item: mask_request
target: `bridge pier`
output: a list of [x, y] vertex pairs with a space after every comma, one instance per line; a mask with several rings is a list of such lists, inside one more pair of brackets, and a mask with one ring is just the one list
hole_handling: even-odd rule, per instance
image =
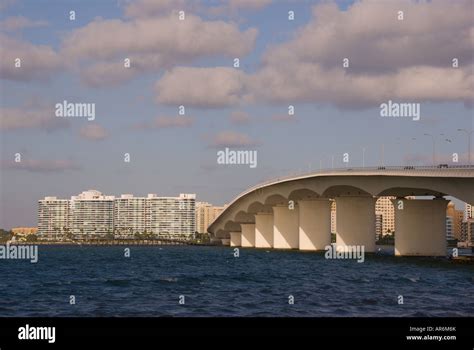
[[255, 223], [255, 248], [273, 248], [273, 213], [256, 213], [255, 216], [256, 225]]
[[446, 249], [447, 245], [446, 238], [446, 210], [448, 201], [443, 198], [436, 198], [432, 200], [412, 199], [413, 200], [404, 199], [396, 199], [392, 200], [395, 210], [395, 256], [446, 256]]
[[242, 240], [241, 237], [241, 232], [230, 232], [230, 246], [233, 247], [240, 247], [241, 245]]
[[336, 197], [336, 225], [337, 229], [336, 236], [336, 244], [340, 246], [364, 245], [365, 252], [375, 252], [375, 205], [376, 199], [372, 197], [351, 197]]
[[299, 227], [298, 208], [296, 205], [293, 210], [284, 205], [273, 206], [273, 243], [275, 249], [295, 249], [299, 248]]
[[326, 246], [331, 244], [331, 202], [327, 199], [315, 199], [313, 200], [302, 200], [298, 201], [299, 219], [299, 250], [324, 250]]
[[251, 224], [247, 223], [245, 224], [241, 224], [242, 233], [241, 238], [241, 246], [244, 247], [255, 247], [255, 224]]

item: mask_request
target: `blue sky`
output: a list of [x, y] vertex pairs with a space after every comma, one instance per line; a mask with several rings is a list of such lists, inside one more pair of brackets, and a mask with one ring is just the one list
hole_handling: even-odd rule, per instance
[[[388, 7], [369, 1], [358, 2], [344, 1], [322, 4], [316, 1], [279, 1], [261, 0], [261, 6], [247, 6], [244, 1], [174, 1], [139, 1], [135, 15], [127, 15], [127, 8], [134, 2], [118, 1], [17, 1], [1, 2], [0, 30], [3, 62], [0, 68], [0, 101], [2, 110], [1, 151], [2, 158], [0, 228], [36, 225], [37, 200], [50, 194], [65, 198], [91, 188], [116, 196], [122, 193], [174, 195], [184, 192], [197, 194], [199, 200], [223, 204], [248, 187], [265, 179], [300, 170], [316, 169], [330, 166], [330, 157], [334, 154], [336, 167], [343, 167], [342, 154], [350, 154], [349, 166], [362, 166], [362, 147], [366, 148], [366, 166], [380, 166], [382, 146], [385, 151], [385, 165], [430, 165], [432, 142], [424, 133], [437, 135], [437, 155], [439, 162], [450, 162], [452, 152], [461, 154], [460, 163], [466, 163], [467, 139], [457, 128], [473, 129], [472, 91], [473, 73], [472, 47], [466, 47], [466, 35], [473, 24], [461, 14], [472, 9], [471, 1], [391, 2]], [[115, 71], [106, 71], [96, 84], [84, 77], [87, 69], [135, 55], [138, 59], [162, 56], [168, 38], [155, 39], [164, 46], [147, 46], [146, 40], [155, 41], [153, 30], [131, 41], [121, 40], [133, 26], [127, 24], [156, 26], [157, 36], [164, 32], [162, 23], [182, 8], [207, 34], [195, 36], [216, 53], [209, 54], [198, 46], [191, 54], [186, 48], [163, 54], [163, 63], [142, 68], [133, 78], [113, 82]], [[64, 125], [58, 125], [50, 109], [62, 100], [96, 104], [96, 119], [92, 122], [79, 118], [66, 120]], [[381, 118], [379, 105], [388, 100], [421, 103], [421, 120], [417, 122], [407, 118]], [[216, 152], [225, 147], [258, 151], [258, 166], [224, 166], [216, 164]], [[178, 104], [181, 100], [193, 122], [187, 127], [160, 127], [136, 128], [137, 124], [153, 125], [155, 118], [178, 119]], [[361, 43], [347, 48], [348, 57], [355, 57], [354, 74], [340, 78], [342, 56], [329, 56], [345, 50], [343, 41]], [[116, 33], [106, 32], [98, 45], [83, 29], [95, 25], [104, 29], [108, 20], [119, 20]], [[207, 85], [207, 79], [198, 79], [200, 67], [213, 76], [222, 73], [222, 94]], [[377, 21], [385, 16], [395, 16], [398, 8], [405, 10], [407, 28], [390, 22], [386, 28]], [[22, 54], [23, 65], [34, 62], [35, 74], [11, 69], [12, 60]], [[386, 45], [386, 37], [407, 52], [388, 56], [375, 47]], [[434, 41], [426, 33], [437, 26], [440, 11], [448, 18], [439, 27], [446, 33]], [[177, 88], [172, 85], [180, 67], [190, 68], [190, 78]], [[232, 123], [231, 115], [236, 112], [248, 114], [248, 123]], [[389, 62], [382, 70], [363, 67], [366, 61]], [[461, 66], [452, 74], [449, 57], [461, 57]], [[339, 29], [325, 44], [325, 30], [330, 24]], [[238, 82], [221, 67], [234, 69], [241, 75]], [[289, 103], [296, 107], [293, 118], [274, 118], [287, 115]], [[413, 77], [419, 68], [421, 72], [433, 72], [433, 78]], [[12, 163], [15, 153], [22, 154], [23, 165]], [[231, 68], [237, 51], [241, 68]], [[443, 40], [458, 36], [457, 44], [445, 44]], [[76, 21], [70, 21], [67, 14], [72, 9], [76, 11]], [[123, 153], [131, 153], [131, 163], [123, 163]], [[287, 12], [295, 11], [295, 21], [288, 21]], [[40, 46], [49, 48], [54, 55], [36, 49]], [[220, 35], [228, 29], [228, 40], [220, 40]], [[365, 32], [364, 23], [371, 24], [375, 27]], [[226, 143], [222, 133], [234, 135]], [[366, 46], [367, 54], [356, 49]], [[218, 96], [209, 102], [205, 96]], [[369, 17], [359, 20], [360, 12]], [[293, 76], [300, 80], [298, 84], [291, 81]], [[109, 78], [112, 82], [99, 86]]]

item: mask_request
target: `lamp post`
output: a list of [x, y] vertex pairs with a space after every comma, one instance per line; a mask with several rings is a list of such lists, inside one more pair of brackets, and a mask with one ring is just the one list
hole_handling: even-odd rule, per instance
[[468, 139], [468, 165], [471, 165], [471, 136], [474, 132], [474, 130], [470, 130], [470, 131], [466, 129], [458, 129], [458, 131], [467, 133]]

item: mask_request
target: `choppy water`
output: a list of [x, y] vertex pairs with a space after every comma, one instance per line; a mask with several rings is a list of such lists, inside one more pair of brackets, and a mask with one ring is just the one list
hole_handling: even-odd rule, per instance
[[[446, 260], [426, 258], [399, 258], [378, 255], [366, 256], [364, 264], [352, 260], [325, 260], [323, 253], [245, 249], [240, 249], [240, 257], [234, 257], [232, 248], [184, 246], [166, 247], [131, 247], [131, 258], [124, 258], [124, 247], [69, 247], [39, 246], [39, 262], [33, 265], [28, 261], [0, 260], [0, 316], [474, 316], [474, 266], [454, 263]], [[180, 294], [185, 296], [185, 306], [178, 303]], [[70, 294], [76, 297], [76, 305], [70, 305]], [[404, 305], [398, 305], [398, 295], [403, 295]], [[289, 294], [295, 298], [294, 306], [288, 303]]]

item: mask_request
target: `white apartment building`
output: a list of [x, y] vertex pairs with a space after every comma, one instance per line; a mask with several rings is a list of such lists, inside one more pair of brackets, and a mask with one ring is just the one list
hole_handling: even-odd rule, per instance
[[146, 231], [162, 237], [173, 238], [189, 238], [194, 237], [196, 228], [195, 215], [195, 194], [180, 194], [179, 197], [159, 197], [154, 194], [149, 194], [147, 198], [148, 206], [147, 214], [149, 219], [146, 225]]
[[38, 201], [38, 233], [41, 233], [45, 239], [51, 240], [68, 233], [71, 224], [70, 207], [70, 201], [65, 199], [58, 199], [57, 197], [49, 196], [43, 199]]
[[196, 219], [195, 217], [196, 224], [196, 232], [203, 234], [207, 233], [207, 229], [209, 226], [215, 219], [225, 208], [225, 206], [213, 206], [212, 204], [205, 202], [196, 202]]
[[132, 237], [137, 233], [144, 233], [148, 230], [146, 224], [149, 218], [148, 205], [147, 199], [143, 197], [135, 197], [130, 194], [123, 194], [120, 198], [116, 198], [114, 202], [114, 230], [115, 236], [122, 237]]
[[84, 235], [91, 235], [95, 237], [105, 236], [107, 234], [114, 234], [114, 196], [104, 196], [101, 192], [94, 190], [89, 190], [83, 192], [77, 196], [72, 196], [70, 202], [72, 221], [71, 231], [74, 236], [75, 237], [79, 238]]

